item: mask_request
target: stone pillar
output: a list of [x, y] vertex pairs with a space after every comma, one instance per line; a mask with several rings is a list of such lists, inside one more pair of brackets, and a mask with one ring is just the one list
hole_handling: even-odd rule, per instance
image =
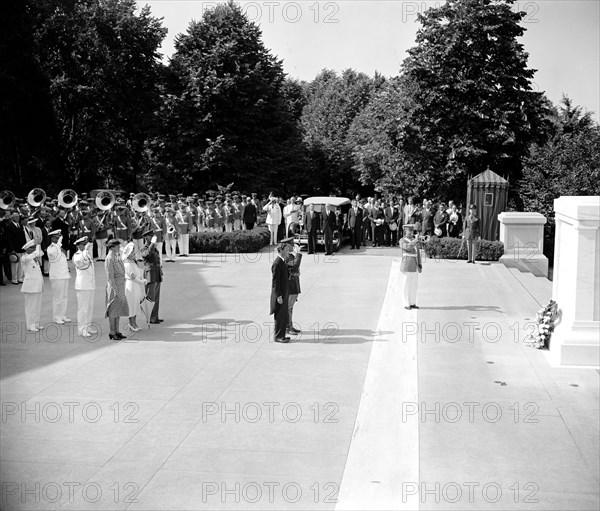
[[554, 267], [553, 276], [553, 297], [562, 313], [562, 318], [551, 337], [550, 344], [550, 353], [552, 361], [561, 365], [600, 366], [600, 196], [568, 196], [555, 199], [554, 204], [556, 224]]
[[548, 260], [543, 253], [544, 226], [547, 219], [539, 213], [525, 212], [504, 212], [497, 215], [500, 223], [500, 240], [504, 245], [504, 253], [500, 260], [506, 267], [515, 267], [522, 271], [530, 272], [536, 276], [548, 277]]

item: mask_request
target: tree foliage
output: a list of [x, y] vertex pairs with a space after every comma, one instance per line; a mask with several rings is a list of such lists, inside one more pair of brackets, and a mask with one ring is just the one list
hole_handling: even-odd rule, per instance
[[163, 93], [164, 102], [157, 114], [162, 128], [149, 146], [149, 153], [152, 164], [149, 180], [153, 185], [181, 189], [213, 187], [216, 182], [234, 182], [237, 187], [252, 186], [265, 187], [269, 183], [284, 184], [286, 171], [295, 164], [288, 156], [288, 150], [293, 148], [296, 126], [290, 106], [285, 100], [286, 90], [282, 65], [263, 45], [259, 28], [249, 21], [236, 4], [230, 2], [206, 11], [201, 21], [191, 22], [186, 33], [178, 36]]
[[30, 4], [34, 21], [37, 59], [49, 80], [53, 108], [59, 132], [60, 164], [61, 185], [82, 188], [93, 188], [97, 186], [134, 186], [143, 161], [143, 145], [158, 99], [157, 85], [159, 74], [158, 49], [166, 33], [159, 20], [151, 16], [149, 8], [145, 7], [138, 14], [135, 0], [40, 0]]

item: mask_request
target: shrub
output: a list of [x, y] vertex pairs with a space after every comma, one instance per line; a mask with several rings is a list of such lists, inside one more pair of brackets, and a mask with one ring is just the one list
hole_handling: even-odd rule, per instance
[[256, 252], [269, 244], [270, 240], [270, 234], [267, 227], [260, 226], [250, 231], [216, 232], [206, 232], [192, 233], [190, 236], [190, 253], [243, 253]]
[[[430, 258], [453, 259], [467, 259], [467, 242], [459, 238], [451, 238], [449, 237], [439, 238], [433, 235], [424, 246], [425, 253]], [[477, 242], [477, 260], [497, 261], [504, 253], [502, 242], [498, 241], [479, 240]]]

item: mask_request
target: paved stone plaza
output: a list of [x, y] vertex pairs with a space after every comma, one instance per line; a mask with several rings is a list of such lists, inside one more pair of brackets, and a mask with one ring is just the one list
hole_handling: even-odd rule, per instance
[[[47, 327], [38, 334], [24, 333], [23, 299], [18, 285], [0, 288], [2, 339], [0, 346], [2, 419], [1, 454], [2, 510], [23, 509], [301, 509], [508, 509], [555, 510], [599, 509], [599, 371], [587, 368], [554, 368], [545, 353], [522, 344], [538, 309], [549, 301], [552, 282], [493, 263], [467, 264], [463, 261], [426, 261], [420, 279], [418, 311], [405, 311], [400, 301], [398, 252], [394, 249], [362, 249], [357, 252], [345, 249], [331, 258], [304, 256], [301, 268], [301, 294], [293, 317], [303, 333], [285, 345], [271, 342], [272, 317], [268, 316], [272, 252], [244, 255], [196, 255], [165, 264], [160, 315], [166, 322], [141, 331], [121, 343], [108, 340], [108, 321], [103, 319], [105, 274], [102, 263], [96, 263], [95, 317], [102, 334], [87, 341], [77, 336], [76, 325], [51, 325], [51, 288], [46, 278], [42, 318]], [[75, 293], [71, 282], [68, 316], [76, 319]]]

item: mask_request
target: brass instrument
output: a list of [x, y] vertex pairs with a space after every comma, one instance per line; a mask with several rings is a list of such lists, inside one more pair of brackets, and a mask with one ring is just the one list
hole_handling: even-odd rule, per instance
[[59, 193], [58, 198], [58, 203], [61, 207], [66, 208], [72, 208], [78, 203], [78, 198], [77, 194], [74, 190], [68, 189], [64, 189]]
[[39, 208], [43, 204], [46, 199], [46, 194], [44, 190], [40, 188], [33, 188], [29, 193], [27, 197], [27, 203], [31, 206], [35, 208]]
[[97, 208], [104, 211], [108, 211], [112, 209], [116, 201], [114, 194], [109, 191], [105, 190], [98, 193], [96, 197], [95, 202]]
[[11, 208], [15, 203], [15, 194], [8, 190], [2, 190], [4, 191], [0, 191], [0, 209], [4, 209], [5, 210]]
[[149, 210], [152, 202], [150, 196], [144, 193], [138, 193], [133, 197], [132, 204], [132, 208], [137, 212], [141, 213], [145, 212]]

